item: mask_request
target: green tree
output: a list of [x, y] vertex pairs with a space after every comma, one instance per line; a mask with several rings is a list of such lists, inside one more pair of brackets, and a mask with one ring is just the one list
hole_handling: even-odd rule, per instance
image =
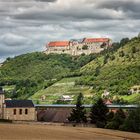
[[106, 54], [104, 57], [104, 64], [106, 64], [107, 63], [109, 58], [109, 54]]
[[87, 45], [83, 45], [82, 50], [87, 50], [88, 48], [88, 46]]
[[109, 110], [105, 104], [104, 103], [102, 99], [100, 98], [99, 98], [96, 103], [92, 106], [90, 115], [91, 123], [95, 123], [97, 127], [104, 127], [106, 125], [107, 119], [107, 114], [109, 111]]
[[97, 68], [96, 66], [95, 72], [95, 76], [97, 76], [101, 73], [100, 72], [101, 67], [99, 65]]
[[0, 91], [4, 90], [3, 89], [0, 85]]
[[119, 128], [123, 123], [125, 119], [125, 115], [122, 109], [119, 109], [115, 114], [112, 120], [106, 124], [108, 125], [105, 126], [105, 128], [114, 129], [119, 129]]
[[125, 55], [124, 51], [123, 50], [119, 52], [119, 57], [124, 57]]
[[124, 46], [125, 45], [129, 42], [129, 38], [123, 38], [120, 42], [120, 46]]
[[107, 115], [107, 121], [111, 121], [112, 120], [114, 116], [114, 112], [112, 111], [110, 111]]
[[82, 105], [83, 96], [82, 93], [80, 93], [77, 98], [76, 106], [77, 107], [73, 109], [71, 115], [70, 113], [70, 117], [68, 117], [68, 120], [71, 122], [82, 123], [82, 122], [86, 123], [87, 122], [86, 111]]
[[134, 45], [132, 48], [132, 53], [136, 53], [137, 51], [136, 47]]
[[140, 133], [140, 108], [139, 108], [135, 110], [130, 110], [128, 114], [128, 116], [125, 120], [123, 124], [120, 128], [122, 130], [134, 132], [136, 132]]

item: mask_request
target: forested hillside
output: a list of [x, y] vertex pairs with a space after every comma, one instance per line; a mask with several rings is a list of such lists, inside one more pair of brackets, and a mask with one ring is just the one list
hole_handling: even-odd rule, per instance
[[108, 51], [107, 53], [102, 55], [98, 57], [94, 60], [81, 68], [80, 71], [82, 74], [81, 79], [77, 81], [77, 84], [84, 85], [88, 85], [93, 86], [93, 92], [100, 94], [102, 94], [104, 90], [110, 91], [111, 95], [128, 95], [130, 88], [135, 85], [140, 85], [140, 38], [134, 38], [130, 40], [126, 43], [126, 44], [122, 46], [116, 51], [112, 52]]
[[75, 57], [65, 54], [60, 55], [56, 54], [51, 54], [47, 55], [43, 53], [39, 52], [35, 52], [37, 53], [33, 53], [21, 55], [14, 58], [9, 58], [4, 62], [2, 67], [0, 67], [0, 84], [1, 86], [14, 85], [16, 85], [12, 87], [15, 87], [12, 94], [11, 93], [11, 89], [9, 95], [8, 93], [8, 97], [25, 99], [29, 97], [35, 93], [37, 91], [43, 88], [46, 88], [56, 82], [60, 80], [64, 77], [69, 77], [74, 75], [79, 75], [79, 71], [78, 73], [79, 68], [83, 66], [95, 58], [95, 56], [93, 55], [87, 55], [89, 56], [84, 55]]
[[7, 89], [10, 87], [10, 90], [7, 90], [7, 98], [8, 97], [24, 99], [28, 98], [36, 93], [37, 91], [45, 89], [62, 79], [65, 78], [79, 77], [75, 81], [75, 86], [88, 86], [92, 87], [92, 95], [101, 95], [105, 89], [106, 90], [109, 91], [111, 96], [118, 95], [127, 95], [130, 88], [135, 85], [140, 85], [140, 37], [135, 37], [130, 40], [127, 38], [122, 39], [119, 43], [113, 43], [112, 47], [104, 51], [99, 54], [84, 55], [78, 56], [72, 56], [65, 54], [53, 54], [47, 55], [43, 53], [39, 52], [21, 55], [14, 58], [7, 58], [2, 67], [0, 67], [0, 86], [6, 87], [9, 86]]

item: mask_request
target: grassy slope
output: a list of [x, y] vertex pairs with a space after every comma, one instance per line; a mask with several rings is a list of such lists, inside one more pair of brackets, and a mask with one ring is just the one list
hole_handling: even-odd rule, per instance
[[133, 94], [131, 95], [127, 96], [129, 95], [120, 96], [120, 98], [122, 98], [124, 100], [129, 102], [130, 103], [137, 103], [135, 104], [139, 103], [140, 105], [140, 94]]
[[[134, 46], [138, 49], [140, 49], [140, 43], [140, 39], [135, 39], [134, 41], [130, 41], [128, 44], [123, 47], [122, 47], [116, 52], [112, 54], [115, 56], [115, 59], [113, 60], [108, 59], [108, 61], [104, 66], [103, 64], [104, 56], [101, 56], [97, 58], [81, 68], [81, 72], [84, 73], [88, 73], [92, 72], [91, 73], [95, 70], [97, 66], [101, 65], [102, 67], [102, 73], [105, 69], [107, 71], [113, 67], [118, 66], [118, 67], [123, 66], [127, 66], [125, 67], [133, 65], [137, 66], [138, 64], [139, 66], [140, 56], [140, 50], [136, 53], [133, 53], [133, 57], [135, 58], [132, 58], [132, 47]], [[120, 57], [119, 54], [120, 51], [124, 51], [125, 55], [124, 57]], [[129, 54], [129, 59], [128, 57]], [[110, 55], [112, 55], [111, 53]]]
[[33, 100], [40, 100], [41, 98], [42, 95], [45, 95], [46, 96], [46, 100], [42, 102], [40, 101], [40, 103], [53, 103], [63, 95], [72, 95], [77, 96], [81, 91], [84, 95], [85, 96], [90, 96], [91, 94], [91, 88], [88, 86], [81, 86], [75, 85], [75, 80], [78, 80], [79, 78], [80, 77], [76, 77], [72, 78], [64, 78], [61, 80], [57, 82], [51, 86], [45, 89], [43, 89], [34, 94], [31, 98]]
[[[128, 44], [121, 48], [116, 52], [112, 54], [113, 53], [109, 53], [109, 57], [110, 56], [114, 55], [116, 59], [112, 60], [109, 58], [106, 64], [103, 63], [104, 60], [104, 56], [101, 56], [81, 68], [81, 73], [82, 71], [83, 76], [81, 79], [81, 81], [87, 78], [90, 85], [93, 85], [95, 93], [96, 92], [103, 93], [103, 90], [107, 89], [108, 90], [114, 95], [118, 94], [122, 94], [124, 93], [119, 91], [123, 91], [125, 92], [130, 89], [131, 86], [135, 85], [140, 84], [140, 39], [134, 38], [136, 39], [131, 40]], [[95, 72], [95, 70], [99, 65], [101, 67], [100, 72], [98, 76], [94, 76]], [[137, 50], [137, 52], [136, 53], [132, 53], [132, 49], [134, 46]], [[120, 57], [119, 53], [121, 52], [122, 51], [126, 54], [122, 57]], [[136, 101], [136, 98], [131, 97], [134, 99], [130, 100], [131, 101]]]

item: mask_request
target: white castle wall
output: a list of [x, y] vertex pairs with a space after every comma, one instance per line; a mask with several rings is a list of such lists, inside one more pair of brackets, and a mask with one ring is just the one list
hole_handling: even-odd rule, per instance
[[[47, 50], [44, 52], [47, 54], [54, 53], [61, 54], [65, 54], [63, 53], [67, 54], [74, 55], [79, 55], [83, 54], [83, 53], [87, 55], [93, 53], [98, 53], [102, 51], [109, 46], [109, 44], [111, 43], [107, 42], [107, 45], [102, 48], [101, 46], [103, 42], [97, 42], [93, 43], [75, 43], [75, 44], [74, 46], [71, 42], [69, 46], [57, 47], [51, 47], [47, 46]], [[83, 50], [82, 48], [85, 44], [86, 46], [87, 44], [88, 48], [87, 50]]]

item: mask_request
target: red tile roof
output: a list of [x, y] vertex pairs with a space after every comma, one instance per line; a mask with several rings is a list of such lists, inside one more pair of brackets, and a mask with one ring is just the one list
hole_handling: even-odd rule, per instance
[[69, 41], [54, 41], [56, 42], [51, 42], [47, 45], [50, 47], [62, 47], [69, 46]]
[[104, 103], [107, 105], [111, 105], [113, 103], [109, 100], [105, 100]]
[[88, 43], [97, 42], [105, 42], [109, 41], [109, 38], [85, 38], [84, 42]]

